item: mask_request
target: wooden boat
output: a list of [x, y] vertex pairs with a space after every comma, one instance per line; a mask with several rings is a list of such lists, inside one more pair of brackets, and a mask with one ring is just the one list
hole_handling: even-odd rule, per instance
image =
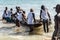
[[38, 20], [35, 20], [37, 21], [33, 24], [27, 24], [26, 22], [22, 22], [21, 25], [27, 26], [31, 26], [29, 25], [36, 27], [40, 27], [42, 24], [43, 23]]
[[[33, 25], [31, 26], [38, 27], [42, 26], [42, 21], [38, 20], [35, 20], [37, 21], [33, 24], [30, 24], [30, 25], [25, 22], [22, 22], [21, 25], [28, 26]], [[49, 25], [53, 24], [49, 21], [48, 24]]]
[[[22, 26], [31, 26], [29, 25], [36, 27], [40, 27], [42, 24], [42, 20], [40, 23], [40, 20], [35, 20], [37, 21], [33, 24], [30, 24], [30, 25], [23, 21], [21, 23]], [[50, 22], [49, 25], [51, 24]]]

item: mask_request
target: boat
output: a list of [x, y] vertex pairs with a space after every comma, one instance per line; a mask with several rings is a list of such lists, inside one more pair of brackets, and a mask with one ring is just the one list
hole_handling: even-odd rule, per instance
[[35, 27], [39, 27], [42, 26], [42, 22], [38, 21], [40, 20], [35, 20], [37, 21], [33, 24], [28, 24], [25, 22], [21, 22], [21, 25], [27, 26], [31, 26], [30, 25]]
[[[28, 25], [30, 24], [27, 24], [27, 22], [23, 21], [21, 23], [22, 26], [27, 26], [27, 27], [31, 25], [32, 26], [37, 27], [43, 26], [42, 25], [42, 20], [40, 23], [40, 20], [35, 20], [37, 21], [33, 24]], [[52, 23], [49, 23], [50, 26]]]

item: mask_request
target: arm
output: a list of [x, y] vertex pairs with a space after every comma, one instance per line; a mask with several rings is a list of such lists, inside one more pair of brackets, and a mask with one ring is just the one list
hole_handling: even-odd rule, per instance
[[22, 14], [23, 17], [26, 21], [26, 18], [25, 14]]
[[2, 19], [3, 20], [5, 15], [4, 14], [3, 12]]
[[41, 21], [42, 17], [41, 19], [42, 10], [40, 10], [40, 23]]
[[49, 19], [50, 21], [51, 19], [49, 12], [47, 12]]
[[40, 10], [40, 18], [41, 20], [41, 16], [42, 10]]
[[33, 16], [34, 22], [36, 22], [35, 18], [35, 14], [33, 13], [32, 12]]
[[5, 19], [5, 14], [6, 16], [5, 11], [5, 9], [2, 16], [2, 20]]
[[32, 13], [34, 21], [35, 22], [36, 22], [35, 17], [35, 15], [36, 14]]
[[54, 28], [56, 29], [58, 26], [58, 19], [57, 15], [55, 15], [54, 20], [55, 24]]
[[12, 15], [15, 17], [16, 18], [17, 13], [16, 13]]

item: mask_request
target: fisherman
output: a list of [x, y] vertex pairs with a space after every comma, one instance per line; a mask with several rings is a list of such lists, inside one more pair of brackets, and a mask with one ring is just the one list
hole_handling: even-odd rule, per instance
[[49, 12], [47, 10], [44, 5], [41, 6], [40, 15], [40, 19], [42, 20], [43, 24], [44, 32], [49, 32], [48, 23], [49, 20], [51, 20]]
[[2, 17], [2, 19], [6, 20], [6, 19], [8, 12], [8, 8], [6, 6], [3, 14]]
[[22, 22], [25, 24], [27, 24], [27, 20], [25, 11], [23, 11], [22, 18]]
[[22, 22], [24, 14], [23, 16], [23, 11], [19, 8], [21, 7], [17, 7], [16, 11], [17, 10], [16, 14], [15, 12], [16, 22], [17, 30], [20, 30], [20, 26]]
[[32, 10], [31, 8], [29, 14], [28, 12], [27, 21], [28, 26], [29, 24], [30, 32], [34, 31], [33, 30], [33, 26], [32, 26], [35, 22], [35, 16], [33, 8]]
[[20, 30], [20, 23], [22, 20], [22, 13], [20, 11], [20, 7], [16, 7], [15, 18], [16, 16], [16, 23], [15, 21], [17, 28], [17, 30]]
[[12, 17], [13, 11], [12, 7], [9, 12], [8, 10], [8, 22], [13, 22]]
[[5, 22], [10, 22], [12, 20], [10, 18], [11, 16], [9, 12], [7, 7], [6, 6], [3, 14], [3, 19], [7, 21]]

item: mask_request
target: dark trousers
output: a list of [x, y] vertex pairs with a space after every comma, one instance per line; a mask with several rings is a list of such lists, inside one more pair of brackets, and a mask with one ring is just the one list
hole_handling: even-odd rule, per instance
[[28, 24], [29, 28], [30, 28], [30, 32], [34, 31], [33, 30], [33, 27], [35, 27], [31, 24]]
[[20, 27], [20, 22], [17, 18], [15, 23], [17, 27]]
[[11, 22], [11, 19], [8, 17], [7, 17], [4, 19], [8, 22]]
[[3, 19], [10, 23], [14, 22], [14, 20], [8, 17], [3, 17]]
[[55, 37], [56, 35], [57, 37], [58, 30], [58, 26], [55, 26], [55, 29], [53, 33], [52, 38], [51, 40], [56, 40]]
[[48, 24], [48, 20], [44, 20], [43, 18], [43, 24], [44, 32], [49, 32]]

